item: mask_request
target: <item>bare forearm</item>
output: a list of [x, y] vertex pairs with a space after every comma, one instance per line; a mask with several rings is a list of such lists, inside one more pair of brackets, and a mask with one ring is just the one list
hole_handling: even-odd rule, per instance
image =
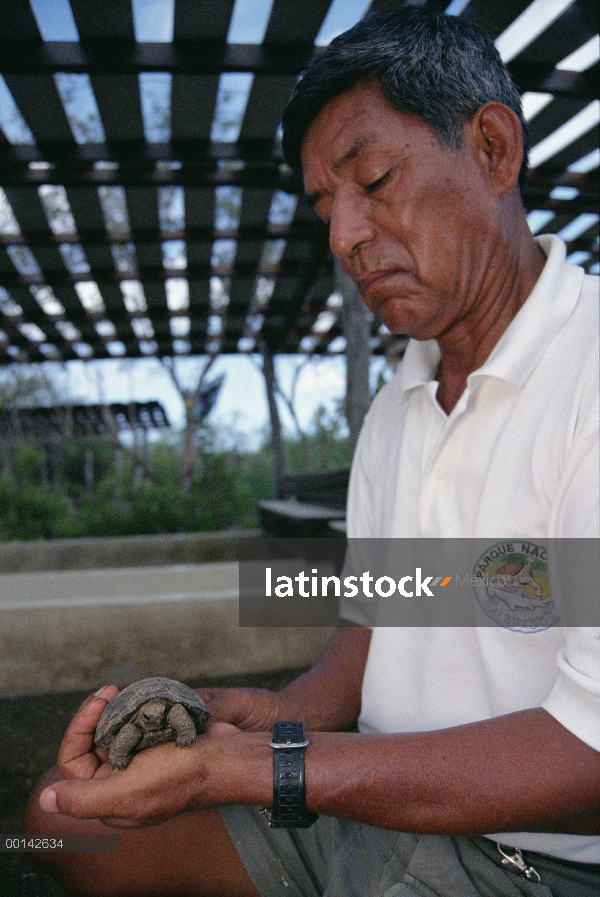
[[[483, 722], [429, 733], [379, 735], [315, 732], [308, 733], [310, 744], [306, 751], [306, 785], [308, 807], [324, 814], [351, 819], [384, 828], [421, 833], [465, 834], [531, 830], [587, 834], [600, 833], [600, 755], [573, 736], [546, 712], [538, 708]], [[240, 767], [224, 776], [227, 786], [226, 801], [270, 805], [272, 798], [272, 757], [266, 733], [251, 733], [241, 739], [249, 738], [243, 772]]]
[[488, 833], [496, 831], [557, 831], [577, 833], [600, 833], [600, 754], [577, 739], [542, 709], [536, 709], [466, 726], [434, 732], [402, 735], [315, 734], [307, 753], [307, 792], [309, 807], [330, 815], [346, 817], [386, 828], [423, 833]]

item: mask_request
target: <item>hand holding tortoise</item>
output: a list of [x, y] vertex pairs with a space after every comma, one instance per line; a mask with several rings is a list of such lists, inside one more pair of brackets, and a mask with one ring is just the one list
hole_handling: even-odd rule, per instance
[[[221, 722], [210, 722], [204, 738], [197, 739], [174, 707], [183, 707], [176, 699], [182, 699], [182, 683], [174, 683], [166, 696], [157, 694], [155, 679], [153, 686], [136, 683], [119, 693], [114, 686], [108, 686], [86, 700], [69, 725], [60, 748], [58, 765], [64, 779], [53, 783], [42, 792], [39, 801], [42, 810], [53, 813], [60, 812], [76, 818], [101, 820], [107, 825], [128, 828], [157, 824], [185, 811], [216, 806], [231, 799], [239, 783], [230, 775], [239, 765], [239, 747], [234, 739], [242, 737], [252, 742], [252, 756], [258, 767], [252, 778], [253, 786], [267, 801], [272, 783], [272, 772], [269, 764], [271, 752], [265, 738], [259, 734], [243, 733], [232, 725]], [[200, 720], [199, 729], [207, 725], [209, 715], [200, 699], [192, 692], [190, 719], [195, 712]], [[133, 736], [129, 731], [120, 743], [117, 735], [137, 716], [135, 744], [130, 746]], [[149, 715], [137, 728], [146, 702], [139, 697], [149, 697], [153, 702]], [[191, 742], [189, 750], [180, 750], [163, 741], [177, 741], [178, 737], [183, 744]], [[112, 743], [117, 743], [117, 755], [113, 766], [110, 754]], [[150, 752], [141, 748], [149, 746], [146, 737], [156, 747]], [[159, 725], [154, 733], [141, 730], [155, 725]], [[156, 714], [157, 696], [164, 702]], [[130, 750], [136, 755], [132, 764]], [[99, 724], [104, 714], [106, 723]]]

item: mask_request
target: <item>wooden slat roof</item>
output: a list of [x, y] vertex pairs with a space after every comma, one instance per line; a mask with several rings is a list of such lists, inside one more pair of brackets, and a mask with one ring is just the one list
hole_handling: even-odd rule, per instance
[[[334, 352], [344, 350], [336, 304], [329, 302], [331, 327], [316, 323], [334, 289], [332, 261], [325, 231], [302, 198], [300, 183], [283, 163], [276, 134], [281, 112], [300, 71], [319, 47], [314, 44], [332, 0], [274, 0], [261, 44], [235, 44], [226, 42], [235, 0], [175, 0], [172, 42], [136, 42], [131, 0], [69, 0], [79, 40], [45, 41], [28, 0], [1, 0], [0, 72], [21, 118], [21, 137], [0, 126], [0, 321], [0, 363], [57, 359], [159, 356], [252, 351], [264, 340], [274, 352]], [[578, 114], [587, 114], [596, 95], [598, 63], [580, 72], [555, 67], [597, 33], [595, 0], [574, 0], [559, 17], [508, 64], [520, 91], [553, 94], [553, 98], [530, 122], [534, 147]], [[559, 232], [576, 220], [588, 225], [566, 241], [576, 263], [598, 271], [598, 164], [583, 172], [569, 168], [598, 147], [597, 123], [532, 169], [525, 201], [528, 211], [547, 211], [545, 232]], [[531, 0], [469, 0], [461, 14], [482, 25], [497, 39], [528, 6]], [[227, 73], [249, 74], [254, 77], [234, 139], [215, 115]], [[92, 122], [75, 124], [64, 91], [80, 89], [68, 76], [88, 76], [83, 88], [96, 104]], [[166, 79], [162, 96], [169, 106], [152, 131], [144, 105], [144, 80], [150, 76]], [[372, 345], [375, 353], [388, 351], [393, 338], [373, 320]], [[425, 4], [442, 11], [451, 0], [422, 0]], [[371, 9], [394, 5], [384, 0], [374, 0]]]

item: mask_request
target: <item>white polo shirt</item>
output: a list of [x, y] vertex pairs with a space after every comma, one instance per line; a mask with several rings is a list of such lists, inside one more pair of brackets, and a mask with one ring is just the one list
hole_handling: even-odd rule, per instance
[[[437, 341], [410, 341], [400, 373], [378, 394], [367, 415], [354, 458], [348, 501], [348, 535], [352, 538], [460, 537], [496, 540], [599, 536], [600, 481], [598, 367], [599, 280], [565, 261], [565, 244], [555, 235], [537, 240], [548, 258], [538, 283], [481, 368], [469, 375], [464, 394], [448, 416], [437, 402], [435, 374], [440, 357]], [[363, 684], [360, 730], [368, 732], [424, 731], [473, 722], [540, 705], [587, 744], [600, 751], [600, 630], [552, 628], [524, 633], [494, 626], [483, 628], [374, 628]], [[503, 832], [492, 837], [507, 844], [583, 862], [600, 862], [600, 837]], [[540, 744], [540, 776], [548, 758]]]

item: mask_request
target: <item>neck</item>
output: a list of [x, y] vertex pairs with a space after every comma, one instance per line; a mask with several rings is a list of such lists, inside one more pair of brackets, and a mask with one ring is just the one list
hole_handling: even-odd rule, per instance
[[457, 403], [465, 388], [469, 374], [481, 367], [532, 291], [544, 267], [545, 257], [530, 233], [523, 214], [521, 216], [523, 227], [509, 249], [500, 256], [503, 260], [502, 278], [481, 287], [483, 292], [473, 314], [460, 325], [438, 338], [441, 354], [441, 360], [436, 376], [438, 381], [437, 400], [448, 415]]

